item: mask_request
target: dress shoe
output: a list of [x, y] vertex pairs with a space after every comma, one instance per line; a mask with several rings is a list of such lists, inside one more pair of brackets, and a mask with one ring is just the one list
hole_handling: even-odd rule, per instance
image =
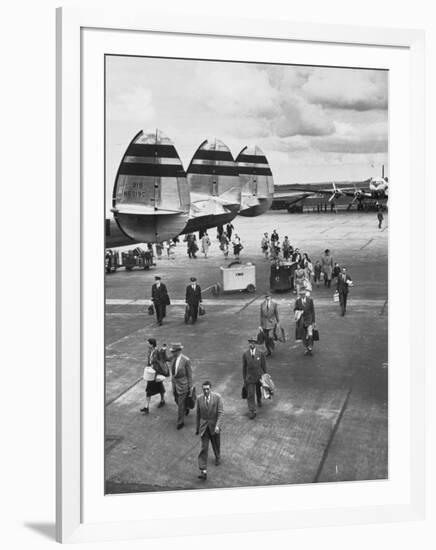
[[165, 405], [165, 401], [161, 401], [158, 405], [158, 408], [160, 408], [164, 406]]
[[184, 427], [184, 423], [181, 423], [177, 425], [177, 430], [179, 430], [183, 428]]
[[221, 464], [221, 459], [218, 457], [216, 457], [215, 461], [215, 465], [218, 466]]
[[198, 476], [198, 478], [203, 480], [207, 480], [207, 472], [205, 471], [201, 471], [201, 472]]
[[145, 414], [148, 414], [149, 412], [149, 408], [145, 407], [144, 407], [140, 409], [140, 413], [141, 412]]
[[250, 413], [249, 417], [250, 419], [254, 419], [256, 417], [256, 413], [252, 412], [253, 413]]

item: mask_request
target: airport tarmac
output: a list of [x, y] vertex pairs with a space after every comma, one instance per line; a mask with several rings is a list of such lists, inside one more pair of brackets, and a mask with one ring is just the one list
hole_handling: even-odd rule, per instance
[[[213, 245], [206, 260], [199, 250], [198, 259], [189, 259], [182, 238], [175, 250], [175, 260], [168, 259], [165, 254], [150, 271], [121, 269], [106, 276], [106, 493], [113, 493], [208, 488], [223, 488], [282, 484], [385, 479], [388, 475], [388, 214], [380, 230], [375, 213], [289, 214], [283, 211], [270, 212], [255, 218], [237, 218], [232, 222], [244, 246], [240, 259], [256, 265], [256, 293], [237, 292], [215, 296], [208, 290], [202, 294], [207, 313], [194, 325], [184, 325], [184, 295], [190, 276], [195, 275], [202, 289], [209, 289], [220, 280], [220, 266], [226, 264], [213, 230], [208, 231]], [[255, 420], [249, 420], [246, 400], [241, 399], [242, 377], [242, 353], [248, 348], [247, 337], [257, 333], [260, 301], [269, 287], [269, 263], [260, 251], [260, 240], [265, 231], [271, 232], [277, 228], [281, 240], [287, 234], [292, 245], [308, 252], [313, 262], [329, 247], [334, 261], [347, 267], [355, 285], [350, 292], [346, 316], [341, 318], [339, 305], [333, 302], [334, 288], [316, 287], [312, 293], [320, 335], [312, 357], [303, 356], [302, 343], [295, 343], [293, 309], [295, 298], [290, 292], [274, 294], [287, 338], [286, 343], [278, 343], [272, 357], [267, 358], [267, 368], [278, 388], [272, 401], [264, 402]], [[222, 464], [216, 467], [210, 450], [207, 482], [198, 480], [197, 456], [200, 449], [200, 437], [195, 436], [195, 411], [186, 418], [184, 430], [176, 430], [176, 409], [169, 379], [166, 383], [166, 406], [158, 409], [159, 396], [152, 397], [149, 416], [139, 412], [145, 401], [145, 383], [142, 379], [148, 337], [155, 337], [159, 344], [182, 342], [193, 367], [193, 377], [198, 393], [204, 380], [210, 380], [214, 390], [222, 395], [224, 403], [224, 421], [221, 438]], [[172, 303], [161, 328], [147, 312], [155, 274], [160, 275], [167, 286]]]

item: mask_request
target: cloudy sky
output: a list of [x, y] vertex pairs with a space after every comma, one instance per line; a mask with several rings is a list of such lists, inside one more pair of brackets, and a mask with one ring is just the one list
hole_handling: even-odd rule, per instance
[[388, 75], [385, 71], [257, 64], [109, 56], [106, 61], [107, 192], [111, 194], [117, 168], [130, 141], [139, 130], [152, 131], [158, 127], [173, 141], [186, 169], [196, 149], [203, 140], [217, 138], [225, 142], [235, 157], [244, 146], [258, 144], [267, 156], [276, 184], [358, 180], [381, 174], [382, 163], [388, 173]]

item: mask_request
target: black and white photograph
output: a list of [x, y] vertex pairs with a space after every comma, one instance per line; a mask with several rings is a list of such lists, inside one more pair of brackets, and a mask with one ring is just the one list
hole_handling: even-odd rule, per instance
[[389, 70], [376, 69], [112, 55], [105, 55], [105, 241], [104, 247], [105, 295], [105, 494], [115, 494], [376, 480], [388, 480], [388, 391], [389, 93]]

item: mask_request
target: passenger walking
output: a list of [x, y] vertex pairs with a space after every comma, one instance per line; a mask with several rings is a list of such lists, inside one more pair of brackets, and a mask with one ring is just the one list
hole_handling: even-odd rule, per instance
[[273, 242], [278, 242], [279, 240], [279, 236], [276, 229], [274, 229], [271, 235], [270, 240]]
[[229, 252], [229, 240], [225, 232], [221, 235], [220, 242], [220, 248], [223, 252], [225, 260], [227, 260]]
[[[170, 359], [167, 355], [165, 343], [160, 350], [157, 347], [157, 341], [153, 338], [148, 338], [149, 347], [147, 357], [147, 365], [152, 367], [156, 372], [156, 377], [165, 377], [169, 376], [169, 369], [167, 363]], [[145, 392], [146, 392], [146, 402], [145, 407], [141, 408], [140, 411], [145, 414], [149, 414], [150, 401], [152, 396], [159, 394], [161, 398], [157, 408], [162, 408], [165, 404], [165, 400], [164, 396], [166, 391], [164, 385], [163, 380], [157, 380], [147, 381]]]
[[322, 270], [324, 275], [324, 286], [331, 287], [331, 283], [333, 267], [333, 259], [330, 254], [330, 250], [326, 249], [321, 259], [322, 266]]
[[296, 323], [296, 331], [297, 335], [300, 335], [303, 342], [304, 351], [304, 355], [312, 355], [313, 347], [313, 330], [315, 327], [315, 314], [314, 303], [310, 295], [310, 291], [307, 289], [301, 289], [300, 295], [296, 300], [294, 308], [294, 312]]
[[339, 301], [341, 309], [341, 315], [345, 316], [346, 311], [348, 294], [350, 285], [352, 287], [352, 282], [351, 278], [347, 272], [347, 270], [344, 266], [337, 280], [337, 289], [339, 296]]
[[219, 394], [211, 391], [211, 384], [208, 380], [202, 383], [203, 393], [197, 398], [196, 407], [196, 435], [200, 435], [201, 439], [201, 449], [198, 458], [198, 463], [200, 471], [199, 478], [205, 480], [207, 479], [207, 468], [209, 445], [210, 441], [215, 457], [215, 465], [217, 466], [221, 464], [220, 445], [220, 437], [222, 420], [224, 411], [222, 398]]
[[232, 231], [233, 233], [234, 227], [233, 225], [230, 221], [226, 226], [226, 230], [227, 236], [229, 240], [229, 242], [231, 241]]
[[201, 239], [202, 252], [206, 259], [208, 256], [208, 252], [210, 245], [211, 247], [211, 242], [206, 230]]
[[264, 234], [261, 241], [261, 247], [263, 254], [264, 252], [265, 259], [268, 259], [269, 241], [268, 233], [264, 233]]
[[332, 273], [332, 277], [333, 279], [337, 279], [337, 278], [341, 272], [341, 269], [338, 263], [335, 263], [333, 269]]
[[199, 305], [202, 301], [201, 288], [197, 283], [197, 279], [194, 277], [189, 278], [191, 282], [186, 288], [185, 300], [188, 310], [188, 315], [184, 317], [186, 324], [190, 317], [192, 320], [192, 325], [196, 322], [198, 317]]
[[380, 209], [377, 213], [378, 223], [378, 228], [380, 229], [382, 226], [383, 218], [384, 220], [383, 214], [381, 210]]
[[160, 260], [162, 259], [162, 255], [163, 243], [156, 243], [156, 255], [158, 260]]
[[[256, 416], [256, 398], [257, 388], [260, 384], [260, 380], [263, 374], [266, 373], [266, 364], [265, 355], [256, 348], [257, 338], [248, 338], [249, 348], [243, 355], [242, 361], [243, 365], [242, 371], [244, 387], [247, 394], [247, 401], [249, 412], [249, 418], [253, 420]], [[257, 398], [259, 408], [261, 405], [261, 395], [257, 394]]]
[[288, 260], [290, 258], [291, 252], [292, 247], [287, 235], [285, 237], [282, 244], [282, 246], [283, 256], [284, 260]]
[[235, 236], [232, 245], [233, 243], [233, 252], [236, 259], [239, 260], [240, 253], [243, 248], [241, 241], [238, 235], [236, 233]]
[[170, 299], [168, 293], [167, 288], [165, 284], [161, 282], [161, 276], [155, 276], [155, 283], [152, 285], [151, 300], [155, 309], [156, 319], [159, 326], [162, 325], [163, 318], [166, 316], [166, 306], [170, 305]]
[[273, 332], [275, 326], [279, 323], [279, 319], [278, 306], [276, 302], [272, 300], [270, 295], [266, 293], [264, 301], [260, 304], [260, 325], [263, 331], [265, 340], [265, 346], [267, 351], [266, 355], [271, 356], [274, 347]]
[[319, 289], [320, 284], [322, 269], [321, 263], [318, 259], [315, 263], [314, 268], [314, 282]]
[[179, 343], [175, 343], [171, 345], [170, 350], [173, 356], [171, 367], [173, 395], [178, 408], [177, 423], [177, 430], [184, 428], [184, 416], [189, 414], [189, 409], [186, 404], [186, 398], [192, 394], [193, 385], [192, 380], [192, 370], [190, 360], [189, 358], [182, 354], [183, 346]]
[[294, 292], [298, 295], [299, 295], [301, 290], [305, 288], [306, 274], [306, 273], [301, 264], [297, 264], [297, 266], [294, 272]]

